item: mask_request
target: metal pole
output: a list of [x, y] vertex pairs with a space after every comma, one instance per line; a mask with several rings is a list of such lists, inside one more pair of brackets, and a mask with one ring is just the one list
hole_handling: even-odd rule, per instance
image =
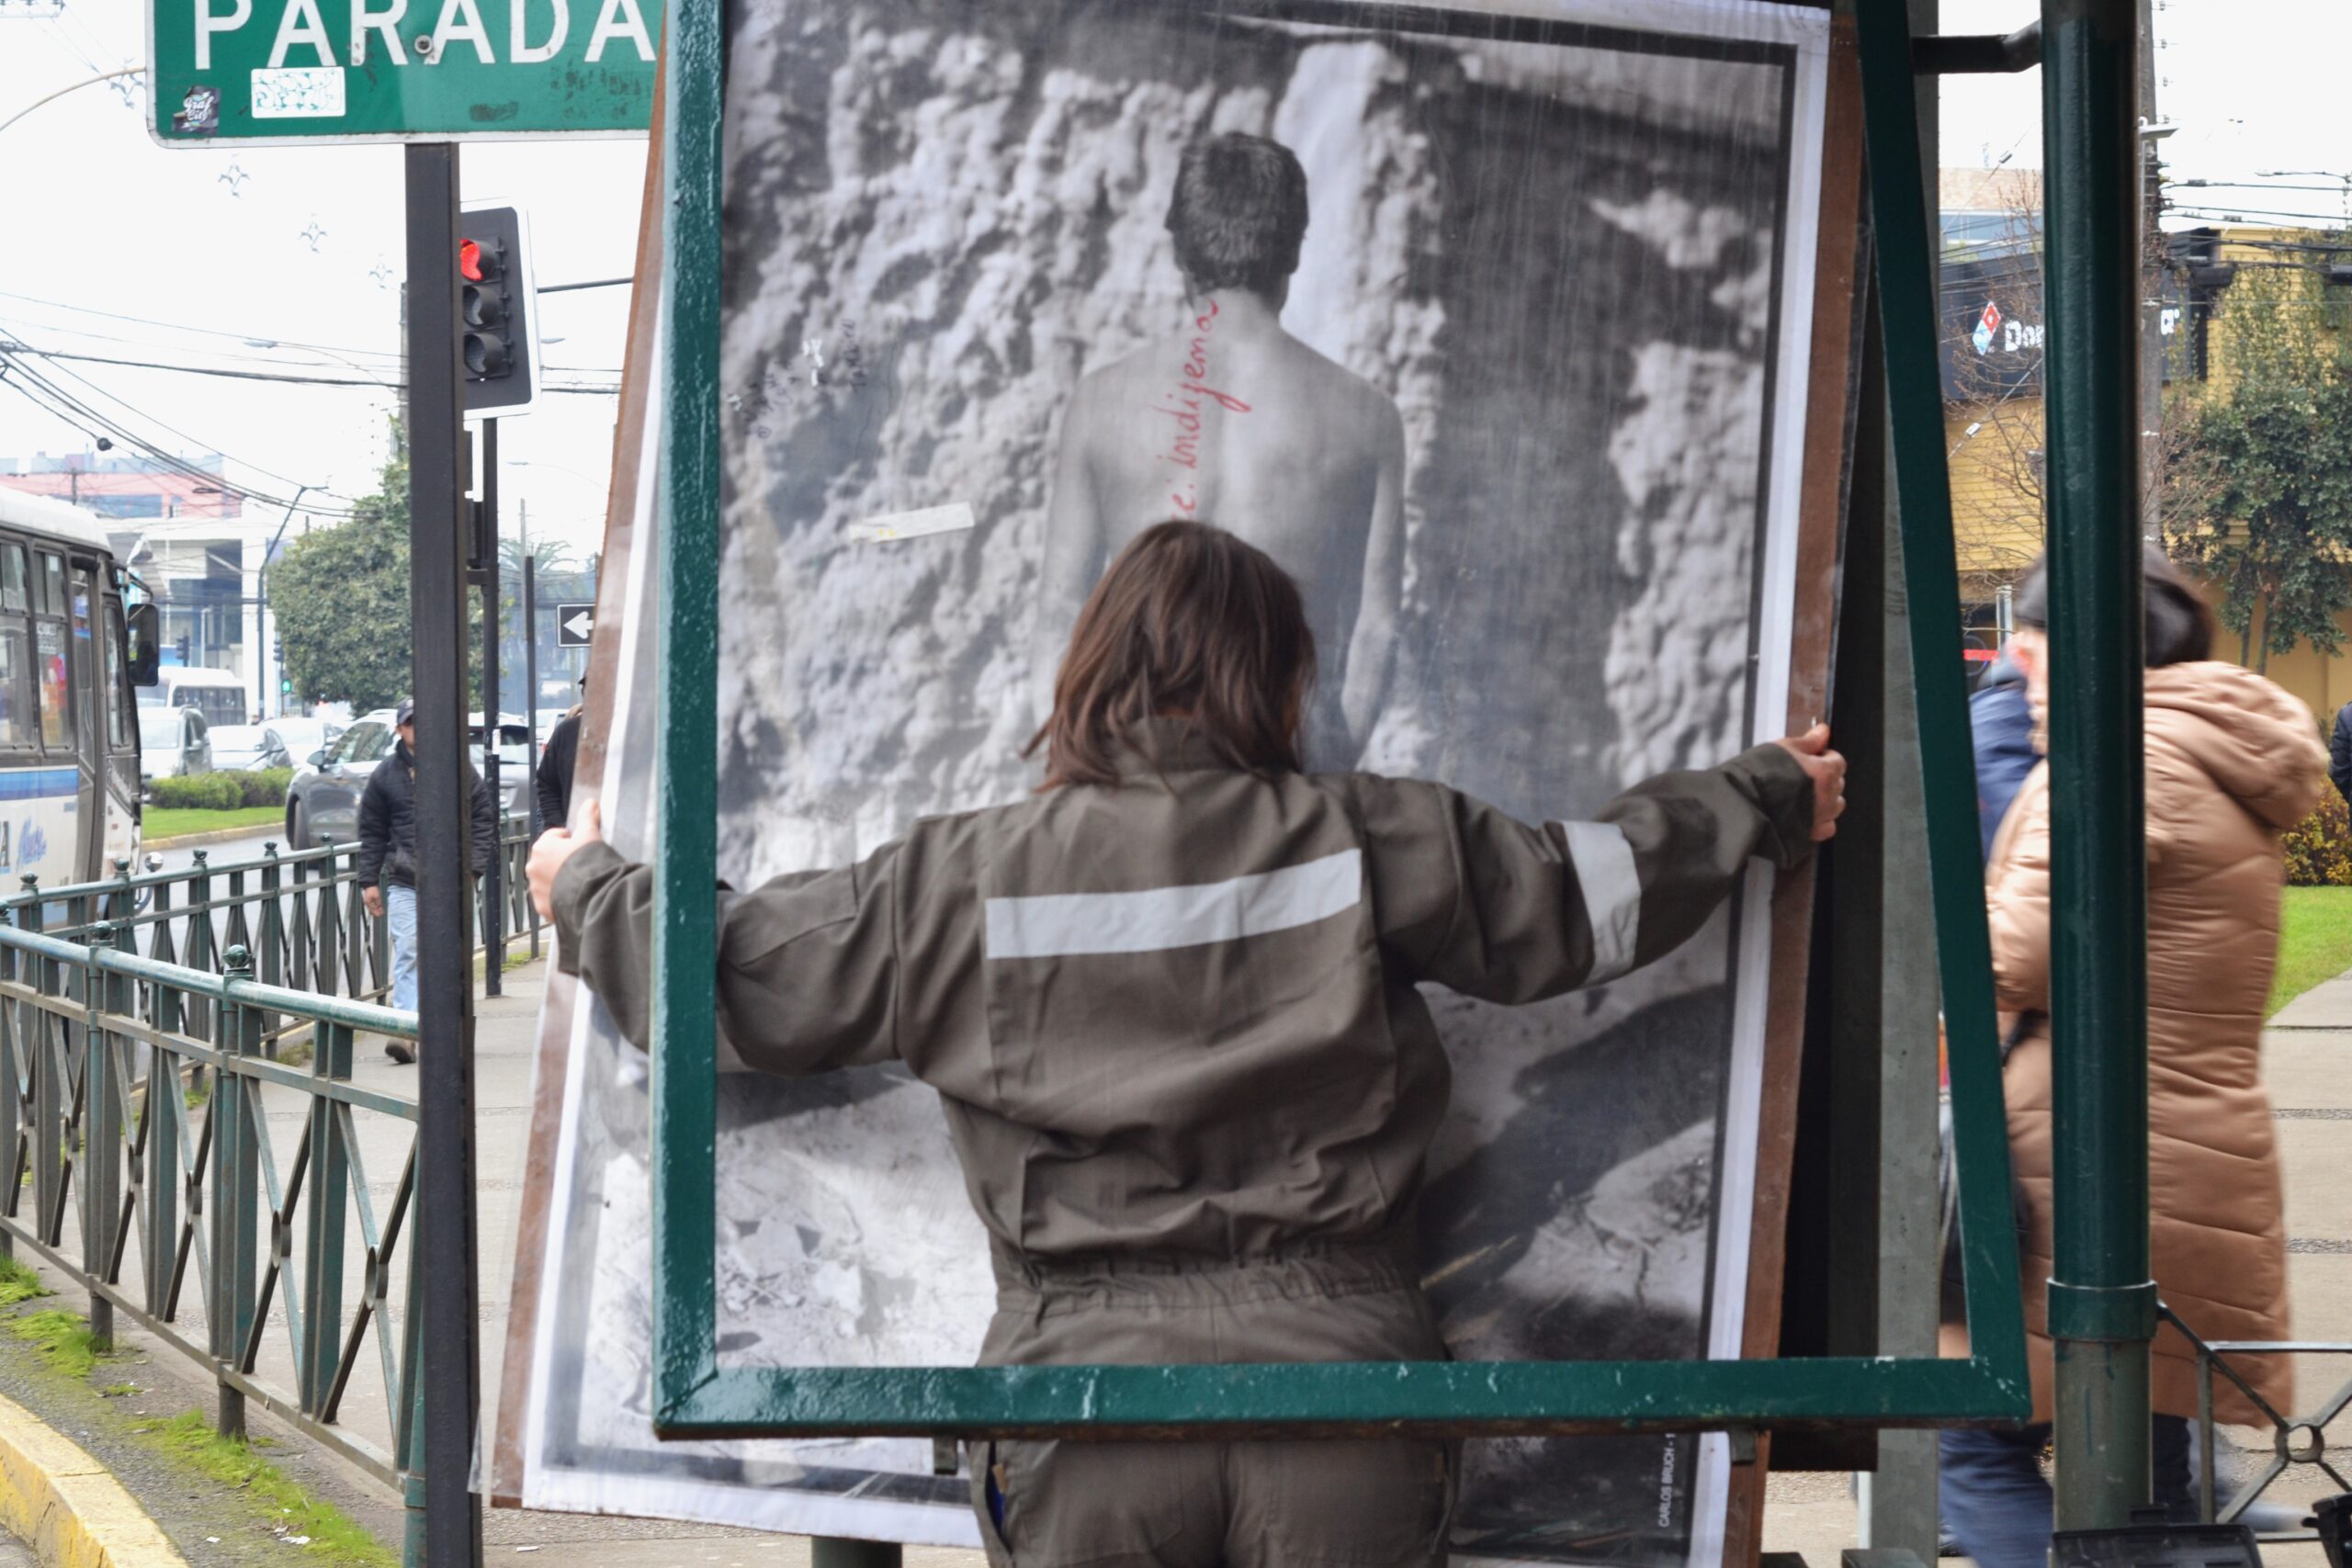
[[483, 516], [478, 535], [483, 553], [482, 578], [483, 615], [481, 697], [485, 726], [484, 779], [494, 807], [495, 831], [486, 867], [482, 902], [485, 921], [484, 996], [502, 996], [504, 953], [503, 903], [504, 879], [503, 838], [506, 812], [502, 761], [499, 754], [501, 663], [500, 610], [503, 579], [499, 550], [498, 482], [498, 419], [492, 416], [482, 421], [480, 491]]
[[[1928, 903], [1915, 894], [1930, 884], [1910, 598], [1905, 571], [1900, 505], [1891, 494], [1880, 519], [1884, 542], [1881, 724], [1880, 954], [1876, 1354], [1933, 1357], [1937, 1352], [1939, 1275], [1938, 1183], [1920, 1150], [1936, 1146], [1939, 983], [1936, 919]], [[1939, 1535], [1939, 1446], [1934, 1431], [1885, 1429], [1877, 1434], [1877, 1468], [1860, 1478], [1862, 1544], [1876, 1549], [1908, 1549], [1924, 1562], [1934, 1562]], [[1929, 78], [1917, 95], [1918, 179], [1926, 209], [1925, 240], [1931, 288], [1941, 247], [1938, 211], [1939, 101]], [[1907, 12], [1913, 37], [1934, 37], [1941, 20], [1939, 0], [1908, 0]]]
[[295, 511], [310, 487], [306, 484], [299, 486], [266, 550], [256, 579], [256, 646], [254, 657], [256, 668], [266, 671], [256, 711], [266, 716], [284, 716], [282, 688], [284, 671], [282, 663], [265, 657], [265, 651], [274, 646], [267, 611], [266, 584], [269, 566]]
[[2145, 133], [2145, 128], [2157, 118], [2152, 0], [2136, 0], [2135, 77], [2139, 96], [2136, 118], [2143, 129], [2137, 141], [2141, 174], [2140, 265], [2142, 354], [2139, 382], [2139, 413], [2142, 457], [2143, 534], [2152, 542], [2161, 537], [2163, 447], [2162, 432], [2164, 387], [2167, 359], [2163, 323], [2163, 283], [2168, 261], [2159, 219], [2163, 205], [2159, 139]]
[[2135, 0], [2043, 0], [2051, 645], [2052, 1141], [2055, 1159], [2054, 1256], [2047, 1317], [2055, 1352], [2056, 1523], [2061, 1529], [2121, 1526], [2150, 1495], [2149, 1344], [2155, 1327], [2155, 1288], [2150, 1278], [2146, 1027], [2139, 392], [2141, 257]]
[[541, 821], [535, 775], [540, 762], [539, 734], [537, 717], [539, 704], [537, 640], [537, 625], [535, 561], [528, 546], [526, 502], [518, 503], [524, 521], [520, 612], [523, 623], [525, 656], [526, 721], [528, 744], [526, 752], [534, 776], [526, 795], [530, 834], [534, 840], [548, 826]]
[[417, 1423], [409, 1464], [424, 1472], [425, 1552], [432, 1568], [456, 1568], [481, 1562], [481, 1516], [468, 1483], [479, 1404], [471, 1082], [473, 1029], [469, 881], [470, 814], [467, 776], [467, 538], [460, 487], [462, 423], [458, 350], [458, 150], [454, 143], [411, 144], [406, 150], [413, 690], [417, 734], [415, 802], [420, 1034], [416, 1210], [421, 1281], [422, 1420]]

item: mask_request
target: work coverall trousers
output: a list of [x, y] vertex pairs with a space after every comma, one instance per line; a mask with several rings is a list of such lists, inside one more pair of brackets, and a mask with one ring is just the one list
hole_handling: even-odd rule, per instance
[[[1444, 1563], [1459, 1446], [1433, 1440], [1374, 1438], [1231, 1442], [975, 1441], [967, 1446], [973, 1503], [992, 1568], [1268, 1568], [1282, 1564], [1334, 1564], [1355, 1568], [1429, 1568]], [[1048, 1266], [998, 1258], [999, 1305], [980, 1359], [991, 1365], [1444, 1359], [1430, 1310], [1407, 1269], [1386, 1250], [1345, 1248], [1238, 1264], [1121, 1258]]]

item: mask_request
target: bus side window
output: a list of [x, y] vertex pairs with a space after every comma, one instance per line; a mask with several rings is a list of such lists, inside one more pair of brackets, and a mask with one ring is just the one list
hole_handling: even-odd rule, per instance
[[0, 626], [0, 749], [28, 749], [37, 745], [28, 651], [25, 628], [20, 617]]
[[39, 615], [62, 616], [67, 614], [64, 558], [56, 553], [42, 550], [39, 555], [40, 569]]
[[52, 750], [71, 750], [73, 725], [67, 661], [65, 627], [62, 622], [42, 619], [34, 623], [40, 708], [40, 738], [44, 746]]
[[119, 601], [109, 597], [106, 604], [104, 661], [107, 696], [109, 750], [119, 751], [130, 750], [134, 745], [135, 695], [128, 682], [128, 671], [124, 655], [126, 634], [123, 612]]
[[0, 610], [19, 615], [29, 613], [30, 607], [24, 546], [15, 543], [0, 543]]

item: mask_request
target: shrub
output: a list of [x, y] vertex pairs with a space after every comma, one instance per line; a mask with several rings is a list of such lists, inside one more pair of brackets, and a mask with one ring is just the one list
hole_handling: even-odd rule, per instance
[[2352, 886], [2352, 817], [2343, 798], [2331, 788], [2324, 790], [2319, 807], [2283, 836], [2287, 884], [2299, 886]]
[[276, 768], [235, 773], [228, 775], [238, 780], [242, 790], [242, 805], [248, 807], [274, 807], [285, 803], [294, 770], [290, 768]]
[[195, 777], [169, 777], [154, 780], [150, 792], [154, 805], [166, 807], [227, 810], [248, 807], [277, 807], [284, 802], [292, 775], [290, 768], [253, 771], [219, 771]]
[[242, 788], [222, 775], [215, 773], [190, 777], [167, 777], [155, 780], [151, 792], [155, 805], [167, 807], [203, 809], [220, 809], [236, 806], [242, 802]]

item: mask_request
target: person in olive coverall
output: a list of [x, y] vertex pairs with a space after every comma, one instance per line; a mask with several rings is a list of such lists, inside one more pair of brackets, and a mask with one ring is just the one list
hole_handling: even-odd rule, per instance
[[[999, 1294], [982, 1365], [1424, 1360], [1447, 1355], [1419, 1283], [1411, 1219], [1449, 1092], [1448, 1063], [1418, 986], [1430, 981], [1495, 1002], [1525, 1003], [1616, 977], [1670, 951], [1695, 932], [1758, 854], [1787, 867], [1835, 830], [1845, 771], [1824, 729], [1634, 786], [1586, 821], [1529, 827], [1439, 784], [1299, 772], [1295, 738], [1315, 664], [1297, 588], [1264, 554], [1209, 525], [1159, 524], [1131, 542], [1086, 601], [1058, 673], [1042, 790], [1013, 805], [924, 820], [855, 866], [786, 875], [722, 901], [716, 973], [723, 1060], [788, 1076], [898, 1059], [941, 1094], [970, 1198], [989, 1235]], [[1396, 1438], [1137, 1444], [1001, 1440], [970, 1445], [974, 1506], [994, 1564], [1425, 1564], [1443, 1562], [1456, 1461], [1444, 1441]], [[603, 998], [628, 1039], [648, 1041], [652, 874], [600, 841], [593, 808], [581, 832], [544, 834], [531, 859], [532, 893], [557, 925], [560, 962]]]

